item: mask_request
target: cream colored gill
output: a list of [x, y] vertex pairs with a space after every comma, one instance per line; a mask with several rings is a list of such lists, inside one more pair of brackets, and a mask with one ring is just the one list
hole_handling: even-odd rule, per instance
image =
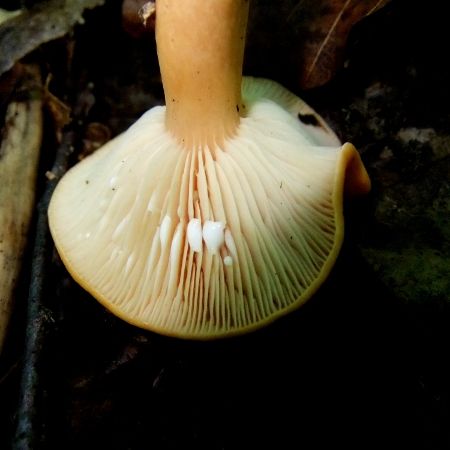
[[207, 147], [186, 149], [165, 129], [165, 107], [157, 107], [144, 114], [131, 128], [69, 171], [58, 185], [49, 209], [50, 228], [58, 250], [69, 271], [79, 283], [115, 314], [138, 326], [174, 336], [203, 339], [237, 334], [260, 327], [304, 303], [318, 287], [331, 269], [342, 241], [342, 193], [345, 170], [337, 138], [327, 127], [304, 125], [297, 116], [300, 110], [315, 114], [305, 104], [276, 83], [259, 79], [243, 79], [243, 96], [246, 112], [234, 137], [226, 141], [222, 147], [211, 149]]

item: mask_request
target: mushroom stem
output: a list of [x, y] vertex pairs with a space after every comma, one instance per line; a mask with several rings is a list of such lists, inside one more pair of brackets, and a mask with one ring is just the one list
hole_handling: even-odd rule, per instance
[[186, 148], [221, 145], [227, 137], [233, 136], [239, 123], [241, 107], [241, 89], [242, 69], [249, 0], [157, 0], [156, 38], [160, 67], [166, 102], [166, 127]]

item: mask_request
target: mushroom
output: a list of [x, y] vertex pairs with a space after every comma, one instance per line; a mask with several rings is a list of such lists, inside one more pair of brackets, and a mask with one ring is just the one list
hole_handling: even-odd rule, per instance
[[368, 192], [370, 183], [358, 153], [350, 143], [342, 145], [324, 121], [300, 99], [273, 81], [241, 77], [248, 6], [247, 0], [157, 0], [156, 38], [166, 105], [152, 108], [124, 133], [115, 138], [71, 169], [58, 184], [49, 208], [50, 229], [62, 260], [75, 280], [113, 313], [132, 324], [163, 334], [192, 339], [206, 339], [235, 335], [259, 328], [302, 305], [318, 288], [328, 275], [336, 259], [343, 237], [343, 193], [345, 189], [355, 193]]

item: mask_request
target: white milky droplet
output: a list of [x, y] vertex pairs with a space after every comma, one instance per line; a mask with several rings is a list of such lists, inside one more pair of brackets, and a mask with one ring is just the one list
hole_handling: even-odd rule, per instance
[[226, 267], [227, 266], [231, 266], [233, 264], [233, 260], [231, 256], [228, 255], [224, 257], [223, 261]]
[[226, 246], [230, 252], [232, 256], [236, 258], [237, 256], [237, 251], [235, 243], [230, 230], [228, 229], [226, 229], [224, 235], [225, 233], [225, 242]]
[[167, 244], [172, 221], [170, 217], [167, 215], [165, 215], [161, 224], [160, 229], [160, 239], [161, 245], [163, 248]]
[[225, 226], [223, 222], [206, 221], [203, 226], [203, 238], [205, 242], [207, 248], [212, 254], [216, 254], [219, 248], [223, 245], [224, 241], [224, 230]]
[[194, 218], [189, 221], [187, 228], [187, 236], [188, 242], [191, 248], [195, 252], [200, 252], [202, 249], [202, 229], [201, 224], [199, 219]]
[[116, 176], [114, 176], [110, 178], [109, 183], [110, 187], [114, 189], [118, 186], [117, 185], [118, 177]]

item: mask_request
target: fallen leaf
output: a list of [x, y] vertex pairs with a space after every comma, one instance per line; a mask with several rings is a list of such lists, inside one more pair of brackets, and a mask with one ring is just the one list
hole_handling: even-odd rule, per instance
[[82, 141], [83, 146], [79, 155], [78, 156], [79, 160], [83, 159], [94, 152], [101, 147], [107, 142], [111, 139], [111, 132], [109, 128], [105, 125], [101, 123], [97, 122], [90, 122], [86, 127], [84, 131], [84, 135]]
[[343, 54], [349, 33], [354, 25], [365, 17], [384, 7], [391, 0], [300, 0], [291, 12], [288, 18], [288, 22], [295, 22], [299, 28], [298, 35], [301, 40], [298, 50], [300, 61], [300, 84], [303, 89], [313, 88], [324, 84], [331, 79], [342, 62]]
[[60, 37], [64, 36], [74, 25], [83, 21], [82, 15], [85, 9], [91, 9], [104, 3], [104, 0], [49, 0], [38, 4], [29, 10], [24, 11], [15, 17], [10, 18], [0, 25], [0, 75], [13, 67], [16, 62], [42, 44]]
[[56, 137], [58, 142], [61, 142], [62, 136], [62, 131], [65, 126], [70, 123], [71, 119], [71, 111], [70, 107], [57, 97], [48, 90], [48, 85], [46, 85], [44, 89], [44, 98], [45, 106], [51, 117], [52, 117], [55, 130]]

